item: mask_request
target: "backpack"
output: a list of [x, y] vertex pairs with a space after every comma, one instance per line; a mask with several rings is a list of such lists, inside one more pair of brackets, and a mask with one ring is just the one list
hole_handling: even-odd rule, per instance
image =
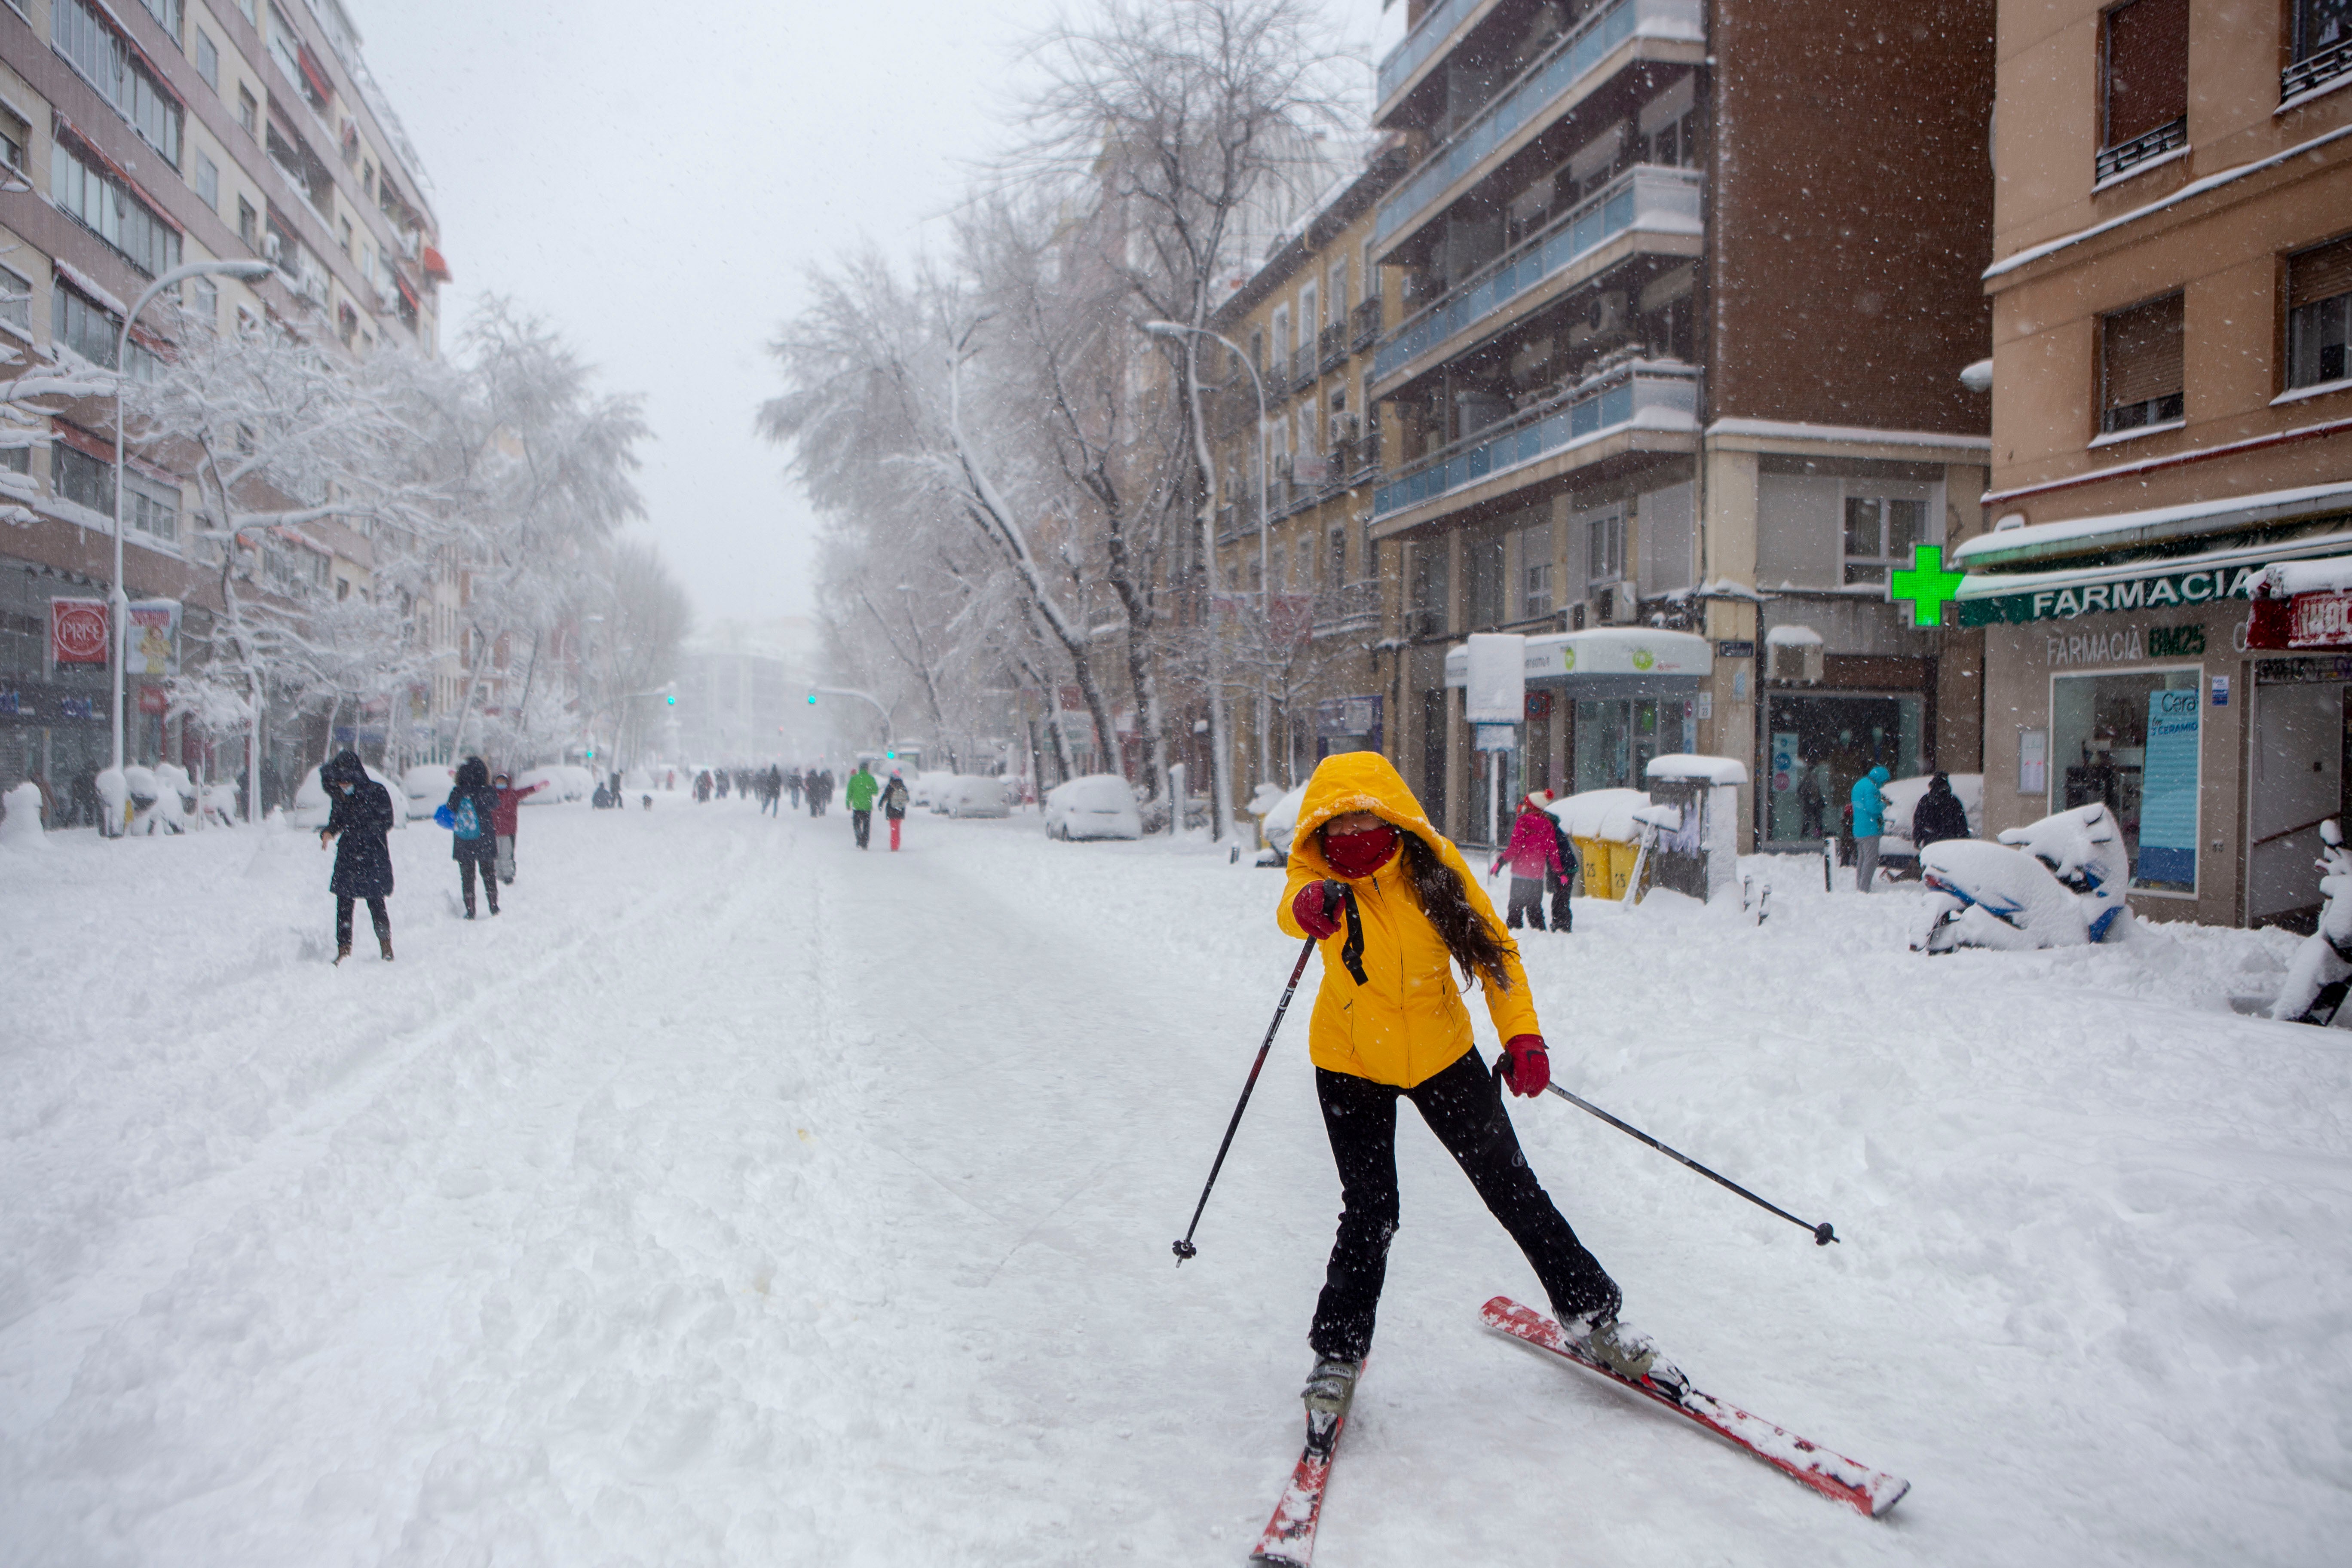
[[458, 839], [470, 840], [477, 838], [480, 832], [480, 823], [472, 797], [468, 795], [461, 798], [454, 816], [454, 833]]

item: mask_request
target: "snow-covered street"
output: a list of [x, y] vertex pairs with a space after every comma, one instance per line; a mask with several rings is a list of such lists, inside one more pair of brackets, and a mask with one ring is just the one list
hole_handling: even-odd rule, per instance
[[[299, 830], [0, 848], [0, 943], [10, 978], [0, 1066], [0, 1559], [27, 1564], [1240, 1563], [1297, 1452], [1306, 1328], [1338, 1202], [1295, 1009], [1181, 1271], [1170, 1258], [1296, 949], [1272, 925], [1279, 878], [1202, 847], [1049, 845], [1032, 814], [996, 823], [910, 817], [906, 853], [856, 852], [846, 819], [667, 797], [652, 811], [525, 810], [519, 879], [497, 921], [462, 921], [446, 836], [423, 824], [394, 835], [395, 962], [332, 966], [327, 855]], [[1317, 1558], [1329, 1568], [1461, 1563], [2080, 1564], [2340, 1562], [2352, 1520], [2352, 1036], [2238, 1016], [2228, 999], [2273, 990], [2295, 939], [2280, 933], [2148, 926], [2127, 946], [1916, 957], [1916, 895], [1824, 897], [1817, 861], [1750, 861], [1776, 882], [1769, 922], [1660, 896], [1633, 913], [1580, 903], [1576, 933], [1522, 938], [1559, 1077], [1569, 1087], [1845, 1238], [1828, 1249], [1552, 1098], [1511, 1105], [1536, 1170], [1650, 1330], [1699, 1384], [1915, 1486], [1886, 1521], [1862, 1520], [1632, 1399], [1481, 1331], [1476, 1310], [1497, 1291], [1542, 1305], [1532, 1274], [1415, 1118], [1402, 1118], [1404, 1224]]]

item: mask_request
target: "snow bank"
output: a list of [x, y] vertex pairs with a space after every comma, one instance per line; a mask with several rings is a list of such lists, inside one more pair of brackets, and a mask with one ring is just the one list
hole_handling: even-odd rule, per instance
[[30, 850], [47, 849], [47, 846], [42, 822], [43, 800], [39, 787], [27, 780], [13, 787], [0, 800], [0, 845]]

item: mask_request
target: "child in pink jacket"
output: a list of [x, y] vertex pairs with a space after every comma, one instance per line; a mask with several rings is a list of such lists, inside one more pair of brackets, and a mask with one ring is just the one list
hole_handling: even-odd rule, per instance
[[1507, 916], [1507, 926], [1519, 929], [1523, 921], [1537, 931], [1545, 930], [1542, 899], [1548, 887], [1564, 873], [1552, 819], [1543, 808], [1554, 798], [1551, 791], [1536, 791], [1525, 797], [1507, 844], [1490, 868], [1490, 878], [1507, 861], [1512, 873]]

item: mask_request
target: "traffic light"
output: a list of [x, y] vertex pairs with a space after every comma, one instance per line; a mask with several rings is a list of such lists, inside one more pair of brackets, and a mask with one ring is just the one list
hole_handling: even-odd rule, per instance
[[886, 760], [893, 761], [897, 760], [897, 754], [894, 750], [885, 752]]
[[590, 747], [585, 749], [585, 759], [592, 761], [595, 758], [596, 753], [593, 748]]
[[818, 698], [816, 693], [813, 691], [807, 695], [807, 701], [809, 705], [814, 706], [817, 704]]
[[675, 706], [677, 699], [674, 693], [667, 696], [666, 700], [667, 705]]

